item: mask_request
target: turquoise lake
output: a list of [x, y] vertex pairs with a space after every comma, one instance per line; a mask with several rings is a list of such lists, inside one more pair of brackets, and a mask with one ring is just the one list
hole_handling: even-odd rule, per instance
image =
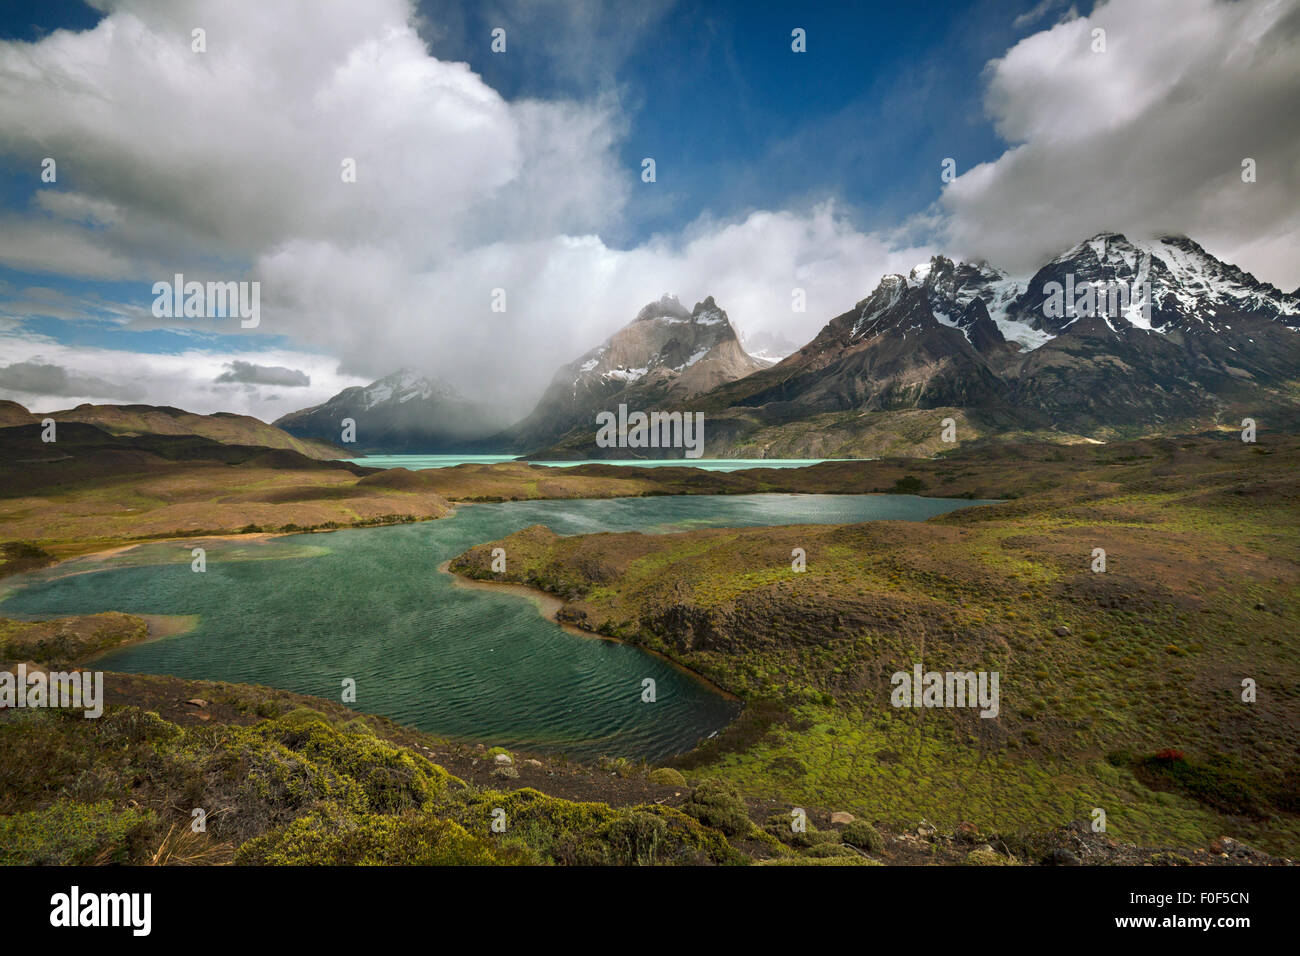
[[[690, 674], [632, 646], [564, 631], [524, 596], [458, 586], [438, 565], [471, 547], [539, 522], [564, 535], [618, 530], [661, 533], [695, 528], [853, 522], [882, 519], [917, 520], [987, 502], [892, 495], [750, 495], [746, 496], [669, 496], [596, 500], [512, 502], [463, 506], [451, 517], [424, 523], [250, 540], [206, 540], [206, 572], [191, 571], [191, 541], [152, 542], [112, 556], [81, 558], [10, 581], [0, 615], [30, 619], [113, 610], [139, 614], [198, 615], [198, 625], [187, 633], [113, 651], [93, 663], [100, 669], [261, 684], [339, 701], [344, 678], [356, 680], [357, 707], [439, 735], [527, 750], [565, 753], [579, 760], [603, 755], [658, 760], [689, 749], [733, 720], [741, 708]], [[642, 680], [656, 680], [657, 702], [641, 702]]]
[[[551, 467], [572, 467], [588, 464], [618, 465], [640, 467], [692, 467], [707, 471], [726, 472], [754, 468], [798, 468], [821, 463], [827, 459], [627, 459], [556, 461], [531, 461], [526, 463]], [[368, 467], [385, 468], [403, 467], [412, 470], [452, 467], [462, 464], [492, 464], [517, 460], [513, 456], [503, 455], [375, 455], [350, 459], [354, 463]]]

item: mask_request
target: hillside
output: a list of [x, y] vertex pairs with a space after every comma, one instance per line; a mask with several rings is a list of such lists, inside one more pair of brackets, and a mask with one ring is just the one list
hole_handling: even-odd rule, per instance
[[93, 425], [69, 421], [59, 426], [57, 442], [42, 443], [39, 423], [0, 428], [0, 542], [28, 541], [61, 555], [94, 551], [141, 539], [365, 525], [441, 517], [451, 509], [447, 502], [432, 490], [411, 491], [361, 483], [375, 471], [345, 461], [310, 458], [293, 450], [229, 444], [195, 435], [113, 435]]
[[60, 423], [66, 422], [93, 425], [110, 434], [127, 437], [153, 435], [171, 436], [192, 435], [231, 445], [246, 445], [289, 450], [315, 459], [333, 459], [350, 457], [346, 450], [327, 441], [302, 440], [250, 416], [223, 412], [201, 415], [170, 406], [81, 404], [75, 408], [35, 415], [16, 402], [2, 402], [0, 406], [0, 427], [33, 423], [49, 417]]
[[[929, 521], [560, 537], [539, 526], [472, 548], [450, 567], [475, 579], [520, 582], [564, 597], [560, 620], [662, 652], [738, 694], [747, 702], [746, 717], [679, 765], [716, 774], [744, 791], [779, 802], [818, 801], [894, 824], [922, 815], [941, 829], [969, 820], [979, 827], [1010, 828], [1105, 809], [1111, 835], [1127, 841], [1200, 845], [1226, 833], [1292, 857], [1300, 850], [1300, 773], [1292, 738], [1300, 717], [1295, 635], [1300, 632], [1300, 442], [1289, 437], [1255, 447], [1228, 436], [1218, 440], [1162, 440], [1111, 447], [1004, 449], [1005, 453], [925, 462], [894, 490], [978, 487], [981, 494], [998, 494], [990, 469], [1001, 469], [1022, 492], [1004, 504], [957, 511]], [[923, 660], [925, 670], [999, 672], [1001, 709], [991, 720], [964, 709], [907, 710], [891, 707], [891, 675]], [[508, 574], [491, 572], [492, 548], [508, 554]], [[1257, 682], [1258, 700], [1242, 701], [1244, 678]], [[791, 568], [794, 549], [806, 552], [806, 572]], [[1094, 572], [1095, 547], [1106, 551], [1105, 572]]]
[[[1100, 865], [1185, 861], [1247, 865], [1283, 862], [1236, 842], [1171, 851], [1120, 843], [1077, 824], [998, 833], [967, 824], [947, 832], [928, 825], [891, 829], [808, 804], [803, 833], [791, 828], [791, 809], [750, 796], [715, 778], [613, 760], [594, 766], [448, 741], [328, 701], [263, 687], [111, 672], [104, 673], [105, 714], [93, 721], [63, 710], [0, 710], [0, 863], [7, 865], [458, 865], [826, 865], [931, 864], [1008, 865], [1083, 859]], [[107, 614], [39, 622], [0, 621], [0, 665], [26, 659], [32, 671], [86, 651], [138, 640], [145, 628], [138, 616]], [[192, 807], [210, 808], [200, 833], [193, 830]]]

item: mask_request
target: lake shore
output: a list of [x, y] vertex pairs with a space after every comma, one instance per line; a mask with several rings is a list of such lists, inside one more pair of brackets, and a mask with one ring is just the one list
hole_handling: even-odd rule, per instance
[[527, 599], [535, 606], [542, 617], [569, 633], [587, 639], [596, 639], [631, 646], [666, 663], [725, 699], [735, 702], [742, 702], [742, 698], [667, 655], [633, 642], [583, 629], [559, 619], [558, 614], [567, 602], [542, 590], [518, 583], [483, 581], [453, 572], [449, 568], [451, 558], [438, 566], [438, 571], [448, 575], [457, 588], [484, 590], [513, 595]]

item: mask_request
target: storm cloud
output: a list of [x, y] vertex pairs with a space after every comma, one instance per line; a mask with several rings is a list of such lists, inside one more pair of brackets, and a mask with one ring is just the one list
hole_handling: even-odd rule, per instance
[[312, 383], [309, 375], [301, 371], [280, 366], [267, 366], [236, 360], [225, 365], [226, 370], [215, 379], [215, 383], [235, 383], [291, 387], [306, 387]]

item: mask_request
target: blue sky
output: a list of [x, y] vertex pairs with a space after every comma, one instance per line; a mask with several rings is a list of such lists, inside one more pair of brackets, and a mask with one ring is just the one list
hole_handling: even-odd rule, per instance
[[[652, 155], [666, 189], [656, 192], [654, 202], [634, 202], [623, 240], [635, 242], [653, 231], [681, 229], [706, 209], [719, 216], [821, 198], [838, 198], [851, 205], [861, 227], [890, 226], [939, 198], [939, 160], [954, 155], [967, 165], [996, 158], [1005, 147], [984, 115], [979, 77], [984, 64], [1034, 26], [1012, 27], [1017, 17], [1035, 8], [1039, 1], [902, 4], [709, 3], [672, 5], [624, 49], [611, 50], [613, 83], [627, 109], [630, 129], [619, 153], [630, 169]], [[431, 43], [435, 54], [467, 60], [490, 85], [508, 97], [590, 95], [610, 79], [604, 72], [578, 73], [572, 65], [590, 55], [587, 35], [566, 39], [563, 20], [543, 24], [544, 35], [526, 34], [508, 56], [493, 55], [478, 39], [499, 25], [512, 32], [513, 23], [486, 6], [469, 9], [463, 28]], [[796, 55], [791, 49], [793, 27], [806, 30], [808, 54]], [[602, 34], [618, 32], [618, 17], [600, 23]], [[443, 4], [421, 5], [433, 19]]]
[[[0, 8], [0, 396], [47, 409], [78, 401], [149, 400], [209, 411], [224, 407], [269, 418], [410, 364], [477, 396], [525, 410], [558, 365], [589, 349], [665, 290], [691, 303], [712, 294], [744, 334], [772, 332], [797, 345], [873, 289], [883, 272], [903, 271], [935, 252], [986, 260], [1019, 276], [1095, 231], [1186, 232], [1216, 254], [1290, 290], [1300, 281], [1296, 188], [1297, 0], [1108, 0], [984, 0], [926, 4], [522, 0], [454, 3], [407, 0], [95, 0], [11, 0]], [[151, 316], [152, 284], [182, 271], [190, 278], [260, 282], [264, 322], [248, 331], [232, 320], [176, 320]], [[232, 362], [303, 370], [311, 385], [291, 388], [228, 382]], [[1245, 155], [1261, 160], [1258, 188], [1242, 191], [1234, 171]], [[338, 163], [350, 155], [360, 163], [357, 183], [340, 187]], [[508, 291], [511, 307], [497, 315], [486, 306], [494, 289]], [[791, 315], [791, 288], [807, 289], [808, 312]], [[58, 182], [40, 182], [40, 161], [57, 157]], [[656, 160], [656, 182], [640, 181], [642, 158]], [[807, 53], [791, 51], [793, 28], [806, 30]], [[506, 29], [506, 53], [490, 49], [493, 28]], [[957, 181], [939, 178], [944, 158], [956, 159]], [[207, 49], [190, 49], [194, 26], [205, 28]], [[1096, 50], [1096, 29], [1109, 33], [1109, 48]]]
[[[836, 198], [863, 229], [893, 226], [940, 196], [939, 161], [953, 155], [965, 166], [994, 159], [1006, 148], [984, 113], [979, 77], [984, 64], [1044, 21], [1048, 7], [1039, 0], [994, 0], [914, 4], [747, 2], [604, 4], [600, 16], [573, 13], [585, 27], [570, 31], [571, 20], [554, 15], [559, 4], [539, 4], [545, 12], [529, 16], [493, 4], [432, 2], [419, 2], [421, 36], [439, 59], [464, 61], [506, 99], [586, 98], [613, 91], [628, 129], [617, 153], [629, 169], [638, 169], [644, 156], [655, 157], [661, 189], [636, 198], [621, 221], [601, 235], [609, 243], [627, 248], [658, 232], [681, 230], [705, 212], [722, 217]], [[58, 29], [89, 30], [105, 15], [81, 0], [10, 0], [0, 11], [0, 38], [34, 42]], [[26, 204], [34, 187], [28, 171], [9, 163], [0, 182], [0, 196], [6, 206]], [[507, 55], [494, 54], [485, 40], [497, 26], [507, 30]], [[806, 30], [808, 53], [793, 54], [791, 30]], [[1016, 28], [1014, 21], [1042, 6], [1044, 13]], [[620, 7], [641, 10], [630, 29]]]

